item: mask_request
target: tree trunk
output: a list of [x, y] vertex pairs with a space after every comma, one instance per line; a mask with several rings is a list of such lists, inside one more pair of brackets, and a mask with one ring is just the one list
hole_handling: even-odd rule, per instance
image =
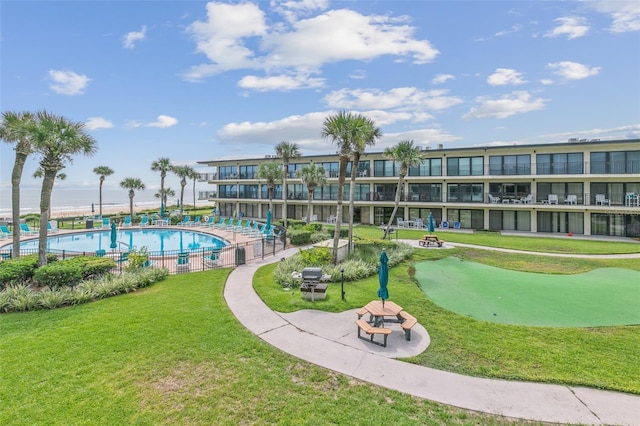
[[102, 203], [103, 205], [102, 192], [104, 179], [100, 179], [99, 190], [99, 212], [101, 219], [102, 217]]
[[349, 197], [349, 221], [348, 244], [348, 250], [350, 254], [354, 250], [353, 243], [353, 227], [354, 207], [355, 185], [356, 178], [357, 174], [357, 166], [361, 155], [357, 152], [354, 154], [351, 173]]
[[12, 172], [12, 215], [13, 229], [12, 242], [13, 252], [12, 256], [16, 258], [20, 256], [20, 184], [24, 166], [28, 155], [19, 153], [19, 148], [16, 148], [16, 156], [14, 166]]
[[[183, 213], [184, 201], [184, 190], [186, 185], [186, 181], [184, 184], [181, 181], [181, 185], [180, 204], [180, 214], [182, 218]], [[194, 210], [195, 208], [195, 203], [194, 205]]]
[[130, 190], [129, 194], [130, 202], [130, 216], [133, 217], [134, 203], [133, 204], [134, 195], [133, 190]]
[[287, 229], [287, 201], [288, 197], [287, 186], [288, 165], [287, 163], [283, 163], [284, 172], [283, 175], [283, 210], [283, 220], [284, 228]]
[[332, 262], [335, 266], [338, 262], [338, 248], [343, 212], [342, 213], [344, 194], [344, 186], [346, 178], [346, 171], [349, 158], [345, 156], [341, 156], [339, 162], [339, 176], [337, 198], [337, 204], [336, 221], [334, 235], [332, 259]]
[[308, 187], [308, 203], [307, 216], [306, 223], [309, 224], [311, 216], [312, 216], [313, 210], [312, 202], [315, 189], [315, 187], [312, 188]]
[[39, 234], [38, 257], [38, 266], [43, 266], [47, 264], [47, 254], [46, 250], [48, 233], [47, 224], [49, 219], [50, 213], [51, 196], [55, 178], [57, 174], [58, 170], [52, 169], [51, 170], [45, 169], [42, 186], [40, 206], [40, 225]]
[[389, 231], [392, 224], [399, 205], [401, 193], [402, 185], [403, 185], [404, 175], [400, 174], [398, 183], [396, 191], [395, 198], [394, 208], [391, 215], [390, 219], [385, 230], [383, 239], [389, 235]]
[[275, 218], [275, 213], [273, 210], [273, 193], [275, 189], [275, 186], [270, 186], [268, 187], [269, 205], [269, 209], [272, 213], [272, 220], [276, 219]]

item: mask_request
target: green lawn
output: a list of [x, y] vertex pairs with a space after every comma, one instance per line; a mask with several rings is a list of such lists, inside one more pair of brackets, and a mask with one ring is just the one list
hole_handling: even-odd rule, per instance
[[[441, 308], [426, 297], [412, 277], [414, 262], [440, 259], [453, 256], [507, 269], [558, 274], [571, 274], [589, 271], [603, 267], [614, 267], [640, 271], [639, 259], [601, 259], [559, 258], [522, 254], [515, 254], [465, 248], [448, 249], [416, 249], [412, 260], [391, 268], [389, 285], [390, 299], [399, 304], [416, 317], [431, 335], [431, 346], [423, 353], [407, 361], [421, 365], [476, 376], [580, 385], [640, 394], [640, 365], [637, 361], [637, 355], [640, 351], [640, 326], [626, 326], [583, 328], [531, 327], [499, 324], [476, 320]], [[326, 300], [313, 303], [301, 299], [298, 292], [285, 292], [273, 280], [271, 272], [275, 265], [268, 265], [258, 270], [254, 278], [254, 288], [271, 308], [278, 311], [289, 312], [305, 308], [337, 312], [360, 307], [375, 298], [378, 285], [377, 276], [345, 285], [346, 301], [340, 300], [340, 284], [330, 284]], [[516, 242], [507, 242], [511, 237], [503, 237], [506, 244], [521, 248], [519, 236]], [[541, 246], [552, 245], [555, 239], [535, 242]], [[573, 240], [579, 246], [588, 242]], [[530, 240], [545, 240], [542, 238], [525, 239], [525, 244]]]
[[55, 310], [0, 315], [0, 424], [23, 425], [46, 424], [56, 425], [185, 424], [194, 425], [229, 424], [423, 424], [530, 424], [441, 405], [368, 384], [307, 363], [285, 354], [265, 343], [241, 326], [226, 306], [222, 293], [228, 270], [171, 276], [165, 281], [140, 291], [83, 305]]

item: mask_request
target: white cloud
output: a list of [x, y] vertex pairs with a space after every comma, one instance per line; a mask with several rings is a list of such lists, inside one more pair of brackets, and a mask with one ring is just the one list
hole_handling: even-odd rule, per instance
[[239, 87], [263, 92], [268, 91], [277, 90], [288, 91], [298, 89], [314, 88], [323, 86], [325, 80], [320, 78], [312, 78], [308, 76], [292, 76], [284, 75], [264, 77], [254, 76], [249, 75], [242, 78], [238, 83]]
[[128, 126], [133, 128], [144, 127], [149, 127], [166, 128], [174, 126], [178, 124], [178, 120], [176, 118], [166, 115], [159, 115], [156, 121], [152, 122], [146, 122], [148, 123], [132, 121], [128, 123]]
[[625, 1], [619, 0], [615, 1], [607, 0], [600, 0], [596, 1], [587, 1], [582, 4], [598, 12], [610, 15], [612, 20], [610, 31], [614, 33], [619, 33], [636, 31], [640, 31], [640, 3], [636, 0], [629, 0]]
[[366, 78], [367, 74], [366, 70], [358, 69], [349, 74], [349, 77], [353, 79], [362, 79]]
[[492, 86], [507, 85], [516, 85], [525, 83], [525, 80], [522, 79], [522, 74], [514, 69], [497, 68], [495, 73], [491, 75], [487, 78], [487, 83]]
[[49, 88], [57, 93], [65, 95], [78, 95], [83, 94], [89, 83], [92, 80], [85, 75], [78, 74], [72, 71], [50, 70], [49, 75], [52, 81]]
[[499, 37], [514, 33], [520, 31], [522, 27], [521, 25], [514, 25], [508, 30], [503, 30], [499, 31], [494, 34], [494, 37]]
[[96, 130], [100, 129], [113, 128], [114, 126], [112, 122], [101, 117], [89, 117], [85, 124], [87, 129], [90, 130]]
[[554, 81], [551, 79], [541, 79], [540, 82], [541, 84], [546, 85], [550, 85], [554, 84]]
[[494, 118], [501, 119], [509, 117], [513, 115], [523, 113], [544, 109], [546, 100], [541, 98], [533, 99], [529, 93], [525, 91], [515, 91], [498, 99], [494, 99], [487, 97], [479, 97], [475, 100], [480, 104], [474, 107], [461, 118], [465, 119], [488, 118]]
[[448, 81], [456, 78], [453, 75], [449, 74], [437, 74], [432, 80], [432, 84], [442, 84]]
[[584, 36], [590, 28], [586, 23], [586, 19], [582, 17], [562, 17], [554, 20], [554, 22], [559, 22], [559, 25], [545, 34], [545, 37], [556, 37], [566, 35], [568, 39], [578, 38]]
[[325, 96], [324, 100], [330, 108], [363, 110], [372, 109], [387, 109], [408, 110], [412, 112], [426, 110], [442, 110], [463, 102], [459, 97], [452, 96], [448, 96], [448, 90], [440, 90], [422, 91], [414, 87], [401, 87], [392, 89], [386, 92], [378, 89], [354, 89], [356, 90], [344, 89], [334, 91]]
[[[282, 74], [295, 75], [318, 72], [323, 65], [348, 60], [368, 61], [386, 55], [402, 58], [411, 58], [414, 63], [421, 64], [432, 60], [440, 53], [427, 41], [413, 38], [414, 28], [407, 24], [407, 17], [395, 17], [372, 15], [366, 16], [354, 11], [345, 9], [333, 10], [305, 19], [295, 19], [290, 22], [266, 22], [264, 12], [255, 4], [243, 3], [234, 5], [211, 2], [207, 4], [207, 20], [193, 22], [188, 29], [197, 45], [197, 51], [206, 55], [210, 63], [193, 66], [182, 75], [187, 81], [199, 81], [211, 75], [230, 70], [247, 69], [264, 70], [267, 74], [276, 71]], [[322, 7], [324, 2], [307, 2], [306, 13]]]
[[554, 74], [558, 75], [568, 80], [577, 80], [586, 78], [592, 76], [597, 75], [602, 67], [591, 67], [579, 63], [568, 61], [560, 61], [562, 62], [550, 63], [546, 67], [552, 70]]
[[128, 49], [135, 49], [135, 42], [143, 40], [146, 38], [147, 27], [143, 24], [141, 31], [137, 32], [130, 32], [126, 34], [123, 38], [123, 46]]
[[297, 1], [287, 0], [272, 0], [271, 5], [277, 13], [281, 14], [287, 21], [291, 22], [296, 20], [303, 16], [307, 16], [316, 10], [324, 10], [328, 8], [329, 4], [329, 0], [301, 0]]

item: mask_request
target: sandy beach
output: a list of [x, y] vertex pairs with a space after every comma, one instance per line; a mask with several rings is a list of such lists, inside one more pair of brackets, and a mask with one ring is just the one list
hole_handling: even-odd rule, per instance
[[[60, 218], [68, 218], [72, 217], [81, 218], [88, 216], [99, 215], [99, 206], [94, 207], [95, 212], [92, 214], [90, 209], [75, 209], [55, 211], [51, 214], [51, 219]], [[102, 213], [106, 216], [120, 213], [124, 215], [128, 215], [130, 211], [129, 206], [115, 205], [117, 206], [108, 205], [102, 207]], [[155, 202], [152, 206], [147, 203], [144, 203], [139, 205], [134, 205], [134, 213], [136, 214], [140, 212], [150, 210], [159, 212], [159, 206]], [[213, 208], [213, 203], [205, 201], [201, 203], [196, 203], [196, 207], [199, 208], [210, 206]], [[192, 209], [188, 203], [185, 209], [185, 213]], [[167, 210], [168, 212], [174, 210], [175, 206], [170, 206]]]

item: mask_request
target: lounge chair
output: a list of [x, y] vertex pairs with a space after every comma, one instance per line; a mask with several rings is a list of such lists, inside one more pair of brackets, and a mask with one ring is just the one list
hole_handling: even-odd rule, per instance
[[567, 195], [564, 202], [565, 204], [576, 205], [577, 205], [577, 195]]
[[605, 194], [596, 194], [595, 199], [596, 205], [610, 205], [610, 199], [605, 198]]
[[177, 257], [176, 260], [176, 271], [179, 272], [189, 271], [190, 269], [189, 258], [189, 253], [187, 252], [180, 252]]
[[223, 229], [227, 230], [231, 230], [236, 226], [237, 226], [241, 219], [235, 220], [232, 218], [230, 218], [228, 223], [222, 227]]
[[201, 227], [208, 226], [212, 226], [214, 223], [214, 217], [212, 216], [205, 216], [204, 221], [200, 223], [199, 222], [199, 226], [203, 226]]
[[214, 228], [222, 228], [225, 224], [226, 219], [221, 217], [218, 222], [211, 225]]
[[99, 249], [95, 251], [95, 255], [98, 257], [105, 257], [106, 255], [106, 250], [104, 249]]
[[55, 233], [59, 232], [59, 230], [56, 223], [55, 227], [50, 220], [47, 224], [47, 229], [48, 233]]
[[526, 197], [522, 197], [521, 200], [522, 203], [527, 204], [531, 204], [533, 200], [533, 194], [529, 193]]
[[149, 225], [149, 217], [145, 215], [146, 216], [143, 216], [139, 225], [140, 227], [144, 227]]
[[488, 193], [488, 198], [490, 203], [495, 204], [500, 203], [501, 200], [500, 197], [494, 197], [493, 195], [489, 194]]
[[558, 198], [557, 194], [549, 194], [548, 197], [548, 204], [558, 204]]
[[0, 225], [0, 233], [1, 233], [7, 237], [12, 235], [12, 231], [10, 231], [6, 225]]
[[122, 225], [124, 227], [130, 227], [132, 222], [131, 221], [131, 217], [130, 215], [126, 215], [124, 221]]
[[318, 220], [318, 216], [316, 215], [312, 215], [311, 218], [311, 222], [317, 222]]
[[189, 226], [189, 225], [191, 222], [192, 224], [190, 215], [185, 215], [187, 216], [184, 216], [183, 220], [177, 223], [176, 225], [181, 226]]
[[219, 265], [220, 261], [220, 251], [219, 249], [215, 249], [210, 252], [205, 254], [203, 257], [203, 265], [207, 267], [215, 267]]
[[110, 224], [110, 219], [108, 218], [102, 218], [102, 220], [100, 226], [97, 228], [109, 228]]
[[186, 226], [196, 226], [200, 224], [200, 220], [201, 216], [200, 215], [196, 215], [192, 222], [186, 224]]
[[243, 234], [245, 234], [249, 229], [250, 231], [251, 227], [252, 220], [248, 219], [245, 223], [241, 228], [237, 229], [237, 231]]
[[259, 224], [258, 222], [254, 222], [252, 226], [242, 231], [243, 234], [247, 235], [251, 235], [257, 232]]
[[34, 235], [40, 233], [36, 230], [33, 230], [29, 228], [28, 224], [24, 223], [22, 223], [21, 222], [20, 227], [21, 234], [28, 235]]

